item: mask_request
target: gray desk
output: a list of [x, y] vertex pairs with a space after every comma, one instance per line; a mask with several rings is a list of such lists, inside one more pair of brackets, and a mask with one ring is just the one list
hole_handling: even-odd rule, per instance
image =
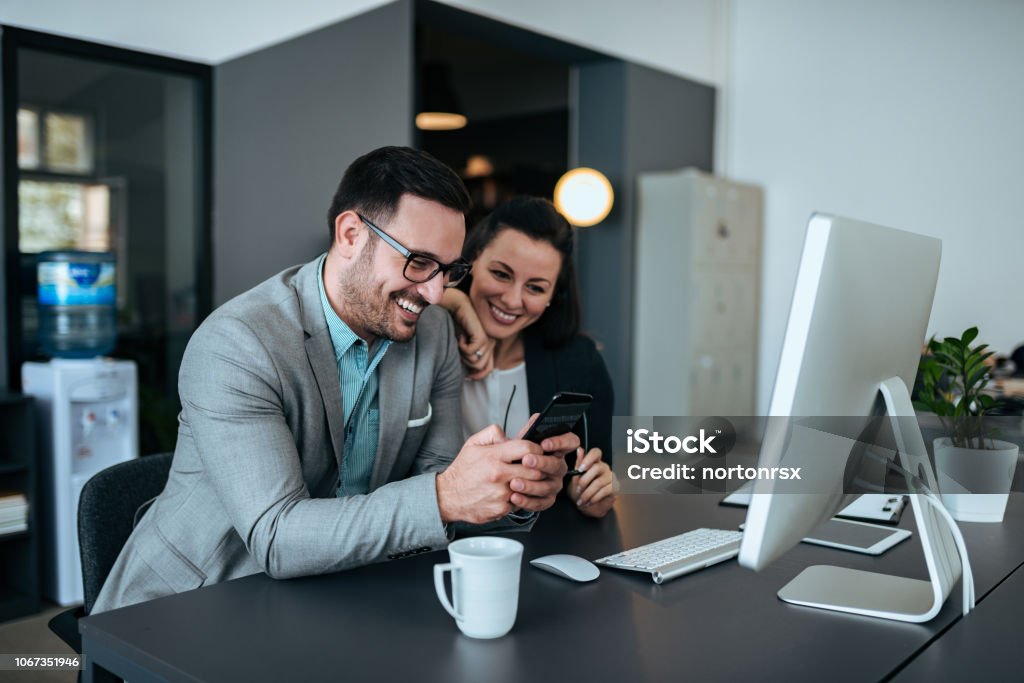
[[[80, 623], [86, 658], [137, 683], [148, 680], [269, 681], [291, 680], [528, 681], [701, 680], [878, 681], [901, 669], [959, 619], [959, 585], [935, 621], [919, 626], [792, 606], [777, 600], [776, 591], [808, 564], [829, 563], [923, 578], [927, 575], [916, 537], [877, 558], [801, 544], [764, 572], [754, 573], [731, 562], [658, 586], [646, 575], [605, 570], [594, 584], [574, 584], [524, 565], [518, 622], [509, 636], [492, 642], [464, 638], [436, 600], [432, 584], [432, 564], [446, 560], [446, 553], [435, 553], [321, 577], [276, 582], [260, 574], [87, 618]], [[517, 535], [526, 545], [525, 559], [556, 552], [570, 552], [592, 558], [701, 526], [736, 528], [746, 511], [717, 505], [717, 497], [708, 495], [624, 496], [610, 516], [600, 521], [585, 519], [563, 502], [543, 515], [532, 533]], [[1024, 496], [1014, 493], [1003, 525], [966, 524], [963, 530], [972, 555], [981, 607], [995, 586], [1024, 563]], [[902, 525], [909, 526], [913, 515], [907, 512]]]
[[971, 615], [954, 623], [948, 631], [930, 645], [893, 679], [899, 683], [933, 682], [942, 680], [961, 681], [1024, 681], [1024, 654], [1021, 649], [1021, 637], [1024, 625], [1024, 569], [1019, 569], [994, 589]]

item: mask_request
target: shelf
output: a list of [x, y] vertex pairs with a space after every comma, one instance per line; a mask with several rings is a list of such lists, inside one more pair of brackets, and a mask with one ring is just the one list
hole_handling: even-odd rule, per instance
[[0, 623], [14, 619], [32, 615], [38, 613], [40, 605], [38, 597], [7, 585], [0, 585]]
[[0, 390], [0, 405], [17, 405], [22, 404], [28, 400], [24, 394], [11, 393], [5, 390]]
[[[29, 528], [0, 535], [0, 622], [35, 613], [39, 610], [40, 576], [38, 564], [39, 545], [34, 506], [28, 510]], [[34, 412], [32, 398], [0, 391], [0, 491], [19, 490], [28, 500], [34, 498], [36, 479], [36, 463], [34, 439]]]

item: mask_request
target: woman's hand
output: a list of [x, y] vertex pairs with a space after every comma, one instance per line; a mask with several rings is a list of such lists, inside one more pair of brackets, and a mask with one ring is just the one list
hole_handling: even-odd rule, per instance
[[602, 460], [601, 449], [593, 448], [584, 455], [583, 448], [578, 448], [575, 469], [583, 470], [583, 474], [573, 477], [568, 484], [568, 496], [578, 507], [581, 513], [591, 517], [600, 518], [606, 515], [615, 502], [619, 488], [619, 483], [609, 465]]
[[463, 364], [469, 372], [468, 379], [479, 380], [487, 376], [493, 368], [495, 342], [487, 336], [467, 295], [459, 290], [450, 287], [444, 291], [441, 305], [449, 311], [457, 327], [460, 356]]

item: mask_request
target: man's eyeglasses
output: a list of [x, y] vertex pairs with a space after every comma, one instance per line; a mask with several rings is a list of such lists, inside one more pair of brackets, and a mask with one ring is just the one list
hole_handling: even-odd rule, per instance
[[423, 283], [429, 281], [439, 273], [443, 273], [443, 286], [449, 288], [458, 285], [470, 271], [471, 265], [461, 258], [449, 264], [444, 264], [431, 256], [411, 251], [363, 216], [357, 213], [362, 222], [373, 231], [390, 246], [406, 258], [403, 274], [406, 279], [414, 283]]

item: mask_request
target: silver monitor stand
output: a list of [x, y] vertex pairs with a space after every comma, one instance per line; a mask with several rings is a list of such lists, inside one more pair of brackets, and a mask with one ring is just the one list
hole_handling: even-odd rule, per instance
[[916, 623], [928, 621], [937, 615], [958, 578], [964, 577], [964, 614], [974, 606], [973, 577], [959, 530], [935, 496], [936, 480], [914, 412], [908, 390], [902, 379], [894, 376], [879, 385], [897, 442], [898, 455], [912, 490], [922, 491], [909, 495], [930, 579], [921, 580], [835, 566], [819, 565], [810, 566], [777, 592], [780, 599], [793, 604]]

